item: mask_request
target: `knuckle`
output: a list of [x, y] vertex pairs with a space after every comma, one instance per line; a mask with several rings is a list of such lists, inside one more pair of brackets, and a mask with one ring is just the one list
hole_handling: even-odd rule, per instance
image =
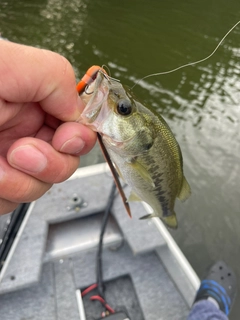
[[75, 156], [67, 155], [63, 155], [65, 159], [64, 163], [61, 167], [61, 170], [56, 171], [52, 182], [55, 183], [59, 183], [64, 181], [70, 177], [75, 171], [77, 168], [79, 164], [79, 157]]
[[35, 200], [42, 196], [51, 186], [52, 185], [36, 180], [35, 178], [29, 177], [27, 178], [29, 179], [25, 179], [24, 183], [19, 183], [19, 184], [15, 186], [13, 197], [11, 200], [18, 203], [25, 202], [30, 202]]

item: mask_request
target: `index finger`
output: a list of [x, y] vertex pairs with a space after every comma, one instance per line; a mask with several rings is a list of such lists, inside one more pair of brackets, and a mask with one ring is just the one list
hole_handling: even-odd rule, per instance
[[79, 118], [83, 105], [78, 95], [76, 88], [76, 82], [73, 68], [66, 58], [56, 53], [46, 50], [13, 43], [6, 41], [0, 41], [0, 75], [0, 98], [10, 102], [39, 102], [44, 111], [63, 121], [73, 121]]

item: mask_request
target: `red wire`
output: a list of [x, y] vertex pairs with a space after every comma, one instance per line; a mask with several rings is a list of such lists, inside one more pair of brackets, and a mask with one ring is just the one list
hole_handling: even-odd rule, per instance
[[109, 312], [114, 313], [115, 313], [115, 310], [110, 307], [105, 301], [103, 298], [98, 295], [94, 296], [93, 296], [89, 299], [92, 300], [97, 300], [101, 302]]
[[[115, 310], [111, 308], [101, 296], [97, 295], [93, 296], [92, 297], [91, 295], [90, 300], [94, 301], [92, 300], [97, 300], [101, 302], [108, 311], [112, 313], [115, 313]], [[83, 297], [90, 292], [98, 287], [98, 285], [96, 284], [94, 284], [90, 286], [83, 291], [82, 290], [81, 296]]]
[[90, 286], [83, 291], [82, 291], [81, 295], [82, 297], [89, 293], [91, 291], [97, 288], [98, 285], [96, 284], [94, 284]]

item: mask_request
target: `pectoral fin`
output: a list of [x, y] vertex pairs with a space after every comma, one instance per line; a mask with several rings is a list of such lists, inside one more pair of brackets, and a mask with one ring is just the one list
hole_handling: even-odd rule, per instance
[[137, 171], [137, 173], [141, 176], [143, 180], [149, 184], [154, 188], [155, 186], [155, 184], [151, 177], [149, 173], [138, 161], [135, 161], [127, 164], [130, 165], [133, 169]]
[[182, 201], [184, 201], [190, 196], [191, 192], [190, 186], [189, 185], [185, 177], [183, 177], [182, 187], [177, 197]]

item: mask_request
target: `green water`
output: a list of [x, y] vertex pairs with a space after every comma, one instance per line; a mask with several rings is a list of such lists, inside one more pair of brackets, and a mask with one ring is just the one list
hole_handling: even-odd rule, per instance
[[[213, 57], [201, 64], [180, 70], [172, 74], [146, 79], [134, 88], [134, 93], [139, 99], [156, 108], [165, 118], [175, 134], [183, 152], [185, 173], [192, 188], [192, 196], [185, 204], [177, 203], [176, 210], [179, 220], [179, 229], [172, 233], [177, 242], [201, 278], [209, 264], [220, 258], [231, 264], [240, 279], [240, 133], [239, 129], [240, 109], [240, 82], [239, 78], [240, 68], [240, 27], [237, 27], [227, 38]], [[74, 66], [77, 78], [81, 77], [89, 66], [96, 64], [109, 66], [112, 76], [120, 79], [122, 83], [132, 86], [136, 80], [148, 74], [172, 69], [189, 62], [198, 60], [209, 55], [223, 36], [240, 18], [240, 4], [238, 0], [166, 1], [153, 0], [149, 1], [135, 0], [103, 0], [99, 1], [81, 0], [62, 1], [58, 0], [43, 0], [5, 1], [1, 0], [0, 5], [0, 32], [2, 36], [17, 42], [57, 51], [67, 57]], [[90, 154], [82, 159], [83, 165], [96, 163], [103, 160], [96, 147]], [[238, 298], [230, 319], [239, 319], [240, 307]]]

